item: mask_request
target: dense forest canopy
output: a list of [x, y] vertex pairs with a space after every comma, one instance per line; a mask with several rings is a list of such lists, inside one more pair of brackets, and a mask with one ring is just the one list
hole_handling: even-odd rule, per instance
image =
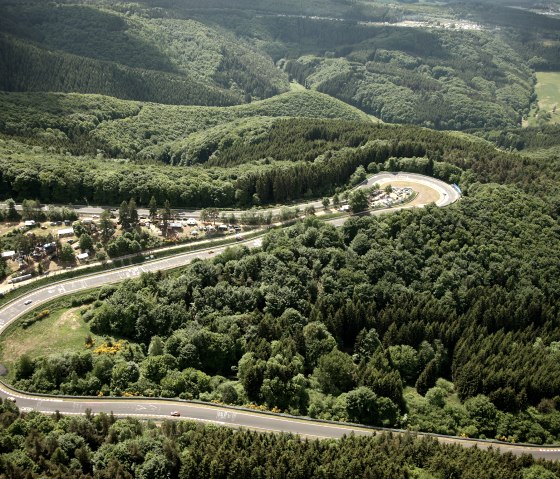
[[[127, 391], [148, 395], [209, 399], [244, 404], [251, 401], [296, 414], [451, 433], [540, 443], [558, 440], [560, 388], [557, 356], [560, 289], [554, 279], [560, 275], [560, 231], [549, 204], [509, 186], [472, 184], [468, 197], [446, 210], [433, 207], [386, 216], [349, 219], [340, 231], [314, 219], [266, 236], [260, 249], [235, 248], [210, 261], [199, 261], [176, 275], [150, 275], [101, 290], [98, 300], [82, 312], [95, 333], [129, 341], [116, 356], [75, 353], [25, 361], [16, 368], [16, 385], [24, 390], [70, 394], [121, 394]], [[455, 393], [465, 404], [448, 404], [446, 398]], [[406, 387], [412, 386], [426, 399], [413, 395]]]
[[[105, 97], [63, 96], [38, 97], [36, 102], [15, 94], [3, 94], [5, 107], [0, 114], [0, 128], [13, 135], [2, 141], [0, 196], [20, 199], [36, 197], [45, 203], [89, 200], [98, 204], [117, 204], [134, 196], [140, 205], [146, 205], [153, 195], [161, 205], [168, 198], [174, 206], [250, 206], [256, 193], [260, 203], [282, 203], [300, 198], [332, 194], [337, 187], [343, 187], [358, 167], [368, 168], [371, 173], [381, 169], [414, 171], [431, 174], [446, 181], [468, 181], [468, 170], [474, 170], [482, 181], [522, 182], [534, 190], [553, 180], [554, 164], [547, 165], [551, 173], [535, 175], [531, 181], [526, 171], [539, 171], [543, 168], [537, 160], [522, 159], [516, 154], [499, 151], [487, 141], [471, 136], [447, 134], [421, 128], [330, 120], [272, 118], [287, 115], [314, 116], [321, 107], [325, 115], [346, 119], [361, 118], [355, 110], [318, 93], [291, 93], [260, 103], [224, 110], [118, 102]], [[111, 159], [111, 152], [128, 153], [136, 162]], [[428, 159], [437, 166], [430, 169]], [[35, 145], [31, 150], [24, 142]], [[73, 156], [64, 152], [86, 155]], [[181, 166], [161, 165], [162, 162]]]
[[[49, 355], [21, 356], [8, 373], [13, 385], [30, 392], [76, 395], [146, 395], [220, 402], [318, 418], [474, 437], [548, 444], [560, 441], [560, 126], [521, 127], [536, 99], [534, 71], [559, 70], [560, 19], [539, 13], [540, 6], [524, 0], [387, 4], [358, 0], [237, 0], [61, 1], [54, 3], [0, 1], [0, 199], [37, 199], [44, 203], [132, 204], [197, 208], [258, 207], [344, 193], [352, 179], [381, 171], [410, 171], [460, 184], [465, 197], [445, 210], [433, 206], [386, 215], [353, 217], [337, 229], [311, 216], [289, 227], [269, 232], [257, 248], [236, 247], [172, 273], [149, 274], [67, 300], [102, 343]], [[314, 441], [173, 422], [156, 426], [102, 415], [67, 418], [20, 414], [10, 401], [0, 404], [0, 473], [10, 477], [394, 477], [426, 479], [445, 477], [560, 478], [557, 466], [495, 453], [448, 447], [406, 436]]]

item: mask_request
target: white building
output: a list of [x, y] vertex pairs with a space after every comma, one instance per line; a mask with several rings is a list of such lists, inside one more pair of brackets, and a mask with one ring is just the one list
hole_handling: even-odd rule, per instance
[[58, 230], [58, 237], [61, 238], [70, 236], [74, 236], [74, 229], [72, 228], [64, 228], [66, 229], [62, 229]]
[[4, 251], [6, 252], [2, 252], [1, 255], [2, 259], [6, 260], [8, 259], [12, 259], [16, 254], [16, 252], [14, 251]]

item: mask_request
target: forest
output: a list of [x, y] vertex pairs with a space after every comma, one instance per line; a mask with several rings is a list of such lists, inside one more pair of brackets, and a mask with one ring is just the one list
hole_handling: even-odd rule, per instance
[[[558, 465], [473, 449], [446, 446], [413, 436], [416, 431], [539, 444], [560, 443], [560, 126], [521, 127], [536, 99], [534, 71], [559, 70], [558, 20], [512, 6], [507, 2], [404, 2], [388, 5], [358, 0], [261, 0], [150, 0], [133, 4], [113, 0], [0, 3], [0, 200], [107, 205], [171, 205], [175, 208], [252, 208], [344, 193], [356, 179], [381, 171], [417, 172], [460, 185], [464, 198], [446, 209], [430, 205], [393, 214], [353, 216], [337, 229], [311, 214], [291, 226], [269, 231], [258, 248], [232, 247], [219, 255], [171, 272], [148, 274], [64, 300], [57, 307], [75, 310], [88, 334], [79, 345], [51, 354], [20, 355], [5, 378], [16, 387], [31, 392], [70, 395], [163, 397], [200, 400], [322, 419], [406, 429], [408, 434], [320, 441], [172, 421], [155, 424], [107, 416], [63, 417], [21, 412], [9, 400], [0, 403], [0, 477], [154, 477], [332, 477], [553, 479], [560, 476]], [[137, 250], [148, 240], [129, 234], [109, 251], [110, 256]], [[25, 327], [50, 315], [37, 310], [25, 318]], [[10, 207], [0, 217], [9, 220]]]
[[[311, 217], [293, 227], [267, 234], [260, 249], [232, 248], [212, 261], [197, 261], [180, 273], [145, 275], [139, 280], [103, 288], [97, 296], [89, 297], [81, 315], [95, 334], [116, 339], [85, 352], [72, 352], [35, 359], [22, 357], [14, 371], [15, 386], [30, 391], [69, 394], [132, 394], [217, 400], [234, 404], [261, 404], [271, 409], [324, 418], [472, 436], [541, 443], [560, 440], [560, 389], [558, 363], [558, 284], [554, 280], [560, 273], [560, 238], [554, 205], [521, 191], [519, 187], [472, 183], [464, 200], [444, 210], [432, 207], [379, 217], [352, 218], [339, 230]], [[113, 355], [105, 351], [121, 339]]]
[[[420, 124], [431, 128], [456, 130], [513, 126], [520, 125], [521, 115], [526, 115], [532, 98], [532, 80], [530, 71], [521, 58], [504, 40], [484, 32], [429, 31], [388, 27], [378, 27], [347, 25], [343, 35], [345, 40], [338, 41], [337, 34], [344, 27], [337, 24], [312, 22], [306, 29], [311, 37], [318, 31], [324, 32], [325, 38], [332, 38], [332, 45], [318, 40], [317, 47], [310, 47], [303, 56], [286, 61], [284, 68], [293, 77], [310, 88], [332, 95], [358, 107], [388, 122]], [[321, 52], [319, 45], [327, 49], [330, 53]]]
[[[337, 188], [343, 188], [358, 166], [371, 171], [408, 169], [433, 175], [446, 181], [468, 181], [469, 173], [462, 178], [464, 170], [473, 170], [482, 181], [514, 182], [521, 181], [538, 188], [537, 182], [549, 182], [550, 175], [536, 174], [531, 182], [525, 171], [541, 171], [540, 161], [525, 159], [521, 162], [518, 154], [496, 150], [491, 143], [475, 136], [448, 134], [411, 126], [386, 125], [363, 121], [351, 123], [347, 120], [363, 120], [359, 111], [318, 92], [290, 92], [262, 102], [225, 109], [144, 104], [96, 96], [70, 95], [42, 95], [32, 96], [8, 93], [1, 95], [5, 108], [0, 109], [0, 129], [5, 135], [0, 141], [0, 197], [18, 200], [36, 198], [45, 203], [89, 202], [105, 205], [116, 205], [133, 197], [143, 207], [154, 196], [160, 205], [167, 199], [176, 207], [222, 207], [259, 205], [333, 194]], [[427, 157], [436, 168], [428, 168], [398, 158]], [[334, 118], [327, 120], [313, 118], [320, 114]]]
[[6, 401], [0, 405], [0, 476], [12, 479], [45, 477], [72, 478], [168, 479], [174, 477], [182, 479], [207, 478], [211, 479], [240, 478], [261, 479], [275, 477], [285, 477], [290, 479], [359, 477], [385, 479], [493, 478], [508, 479], [554, 479], [560, 477], [560, 469], [557, 464], [534, 460], [528, 456], [520, 458], [495, 452], [439, 444], [435, 440], [383, 434], [369, 438], [352, 436], [337, 440], [305, 440], [286, 434], [265, 434], [186, 422], [164, 421], [160, 426], [131, 419], [119, 419], [105, 414], [80, 416], [45, 416], [35, 413], [19, 413], [15, 405]]
[[243, 103], [255, 99], [266, 98], [288, 90], [287, 79], [275, 67], [271, 59], [240, 39], [233, 39], [224, 31], [211, 28], [193, 20], [147, 18], [140, 12], [133, 16], [93, 6], [65, 5], [48, 5], [38, 2], [25, 5], [3, 5], [0, 23], [1, 64], [5, 73], [1, 78], [0, 89], [10, 91], [58, 91], [105, 94], [122, 98], [173, 104], [215, 105], [219, 106]]
[[[98, 93], [124, 99], [183, 105], [228, 106], [271, 97], [287, 91], [291, 78], [308, 88], [332, 95], [388, 122], [416, 124], [438, 129], [465, 130], [476, 128], [502, 128], [519, 126], [534, 99], [532, 68], [554, 70], [556, 19], [538, 20], [543, 28], [534, 34], [527, 28], [539, 15], [504, 7], [494, 7], [487, 17], [480, 18], [481, 8], [473, 5], [466, 11], [454, 4], [437, 8], [405, 5], [387, 6], [368, 3], [320, 0], [316, 2], [324, 18], [300, 17], [311, 8], [294, 1], [279, 6], [266, 2], [248, 8], [245, 1], [219, 2], [202, 6], [197, 2], [147, 2], [133, 6], [115, 1], [79, 5], [30, 2], [23, 8], [4, 1], [0, 23], [0, 66], [5, 73], [0, 80], [0, 90], [25, 92], [40, 91]], [[404, 19], [424, 18], [433, 26], [446, 19], [474, 17], [487, 27], [476, 30], [441, 28], [403, 28], [395, 24]]]

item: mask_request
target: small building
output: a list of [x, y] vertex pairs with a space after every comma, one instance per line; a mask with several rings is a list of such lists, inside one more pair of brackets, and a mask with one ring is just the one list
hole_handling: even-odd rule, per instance
[[79, 254], [76, 256], [79, 261], [82, 262], [88, 259], [89, 258], [89, 254], [86, 252]]
[[17, 277], [11, 278], [8, 281], [9, 284], [13, 284], [21, 282], [32, 278], [32, 275], [30, 274], [25, 274]]
[[62, 229], [58, 230], [58, 237], [61, 238], [74, 236], [74, 229], [72, 228], [64, 228], [66, 229]]
[[183, 227], [182, 223], [178, 222], [172, 222], [169, 224], [169, 228], [172, 229], [182, 229]]
[[16, 253], [15, 251], [6, 251], [1, 253], [1, 258], [5, 260], [12, 259], [15, 257]]
[[24, 222], [24, 224], [25, 226], [31, 228], [36, 226], [36, 222], [33, 220], [28, 220]]

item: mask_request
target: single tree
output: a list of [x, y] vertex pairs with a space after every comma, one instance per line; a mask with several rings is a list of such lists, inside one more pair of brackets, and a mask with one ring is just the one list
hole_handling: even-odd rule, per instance
[[94, 247], [94, 243], [92, 238], [88, 233], [84, 233], [80, 236], [79, 241], [79, 246], [82, 252], [88, 251], [92, 251]]
[[131, 225], [130, 220], [130, 215], [128, 203], [125, 201], [123, 201], [120, 206], [119, 209], [119, 218], [121, 225], [121, 227], [125, 230], [129, 230]]
[[136, 202], [133, 197], [129, 202], [128, 206], [129, 210], [129, 216], [130, 226], [133, 228], [137, 227], [139, 220], [137, 206]]
[[167, 236], [169, 223], [171, 219], [171, 208], [169, 200], [166, 200], [164, 204], [164, 208], [160, 211], [161, 223], [160, 228], [164, 236]]
[[152, 223], [155, 219], [157, 215], [158, 205], [157, 207], [157, 202], [154, 196], [152, 196], [148, 205], [150, 221], [151, 219]]
[[368, 199], [366, 194], [364, 190], [359, 189], [353, 193], [350, 197], [349, 202], [350, 209], [355, 213], [359, 212], [364, 211], [368, 208], [369, 204], [368, 203]]
[[307, 216], [314, 216], [316, 211], [314, 206], [312, 205], [308, 206], [304, 209], [304, 214]]
[[10, 199], [6, 200], [7, 210], [7, 219], [10, 221], [17, 221], [20, 217], [19, 213], [16, 210], [16, 205], [14, 200], [10, 198]]
[[114, 233], [114, 227], [112, 222], [110, 218], [110, 213], [108, 210], [104, 210], [100, 215], [99, 224], [99, 230], [101, 239], [104, 245], [110, 240]]
[[215, 223], [219, 216], [219, 210], [216, 208], [206, 208], [201, 211], [201, 215], [200, 216], [202, 221], [205, 222], [211, 222]]
[[62, 247], [60, 253], [60, 259], [62, 263], [67, 264], [73, 263], [75, 260], [75, 253], [71, 245], [70, 245], [66, 243]]
[[339, 193], [335, 193], [334, 197], [333, 195], [333, 200], [332, 202], [334, 207], [337, 208], [340, 206], [340, 198], [338, 194]]

